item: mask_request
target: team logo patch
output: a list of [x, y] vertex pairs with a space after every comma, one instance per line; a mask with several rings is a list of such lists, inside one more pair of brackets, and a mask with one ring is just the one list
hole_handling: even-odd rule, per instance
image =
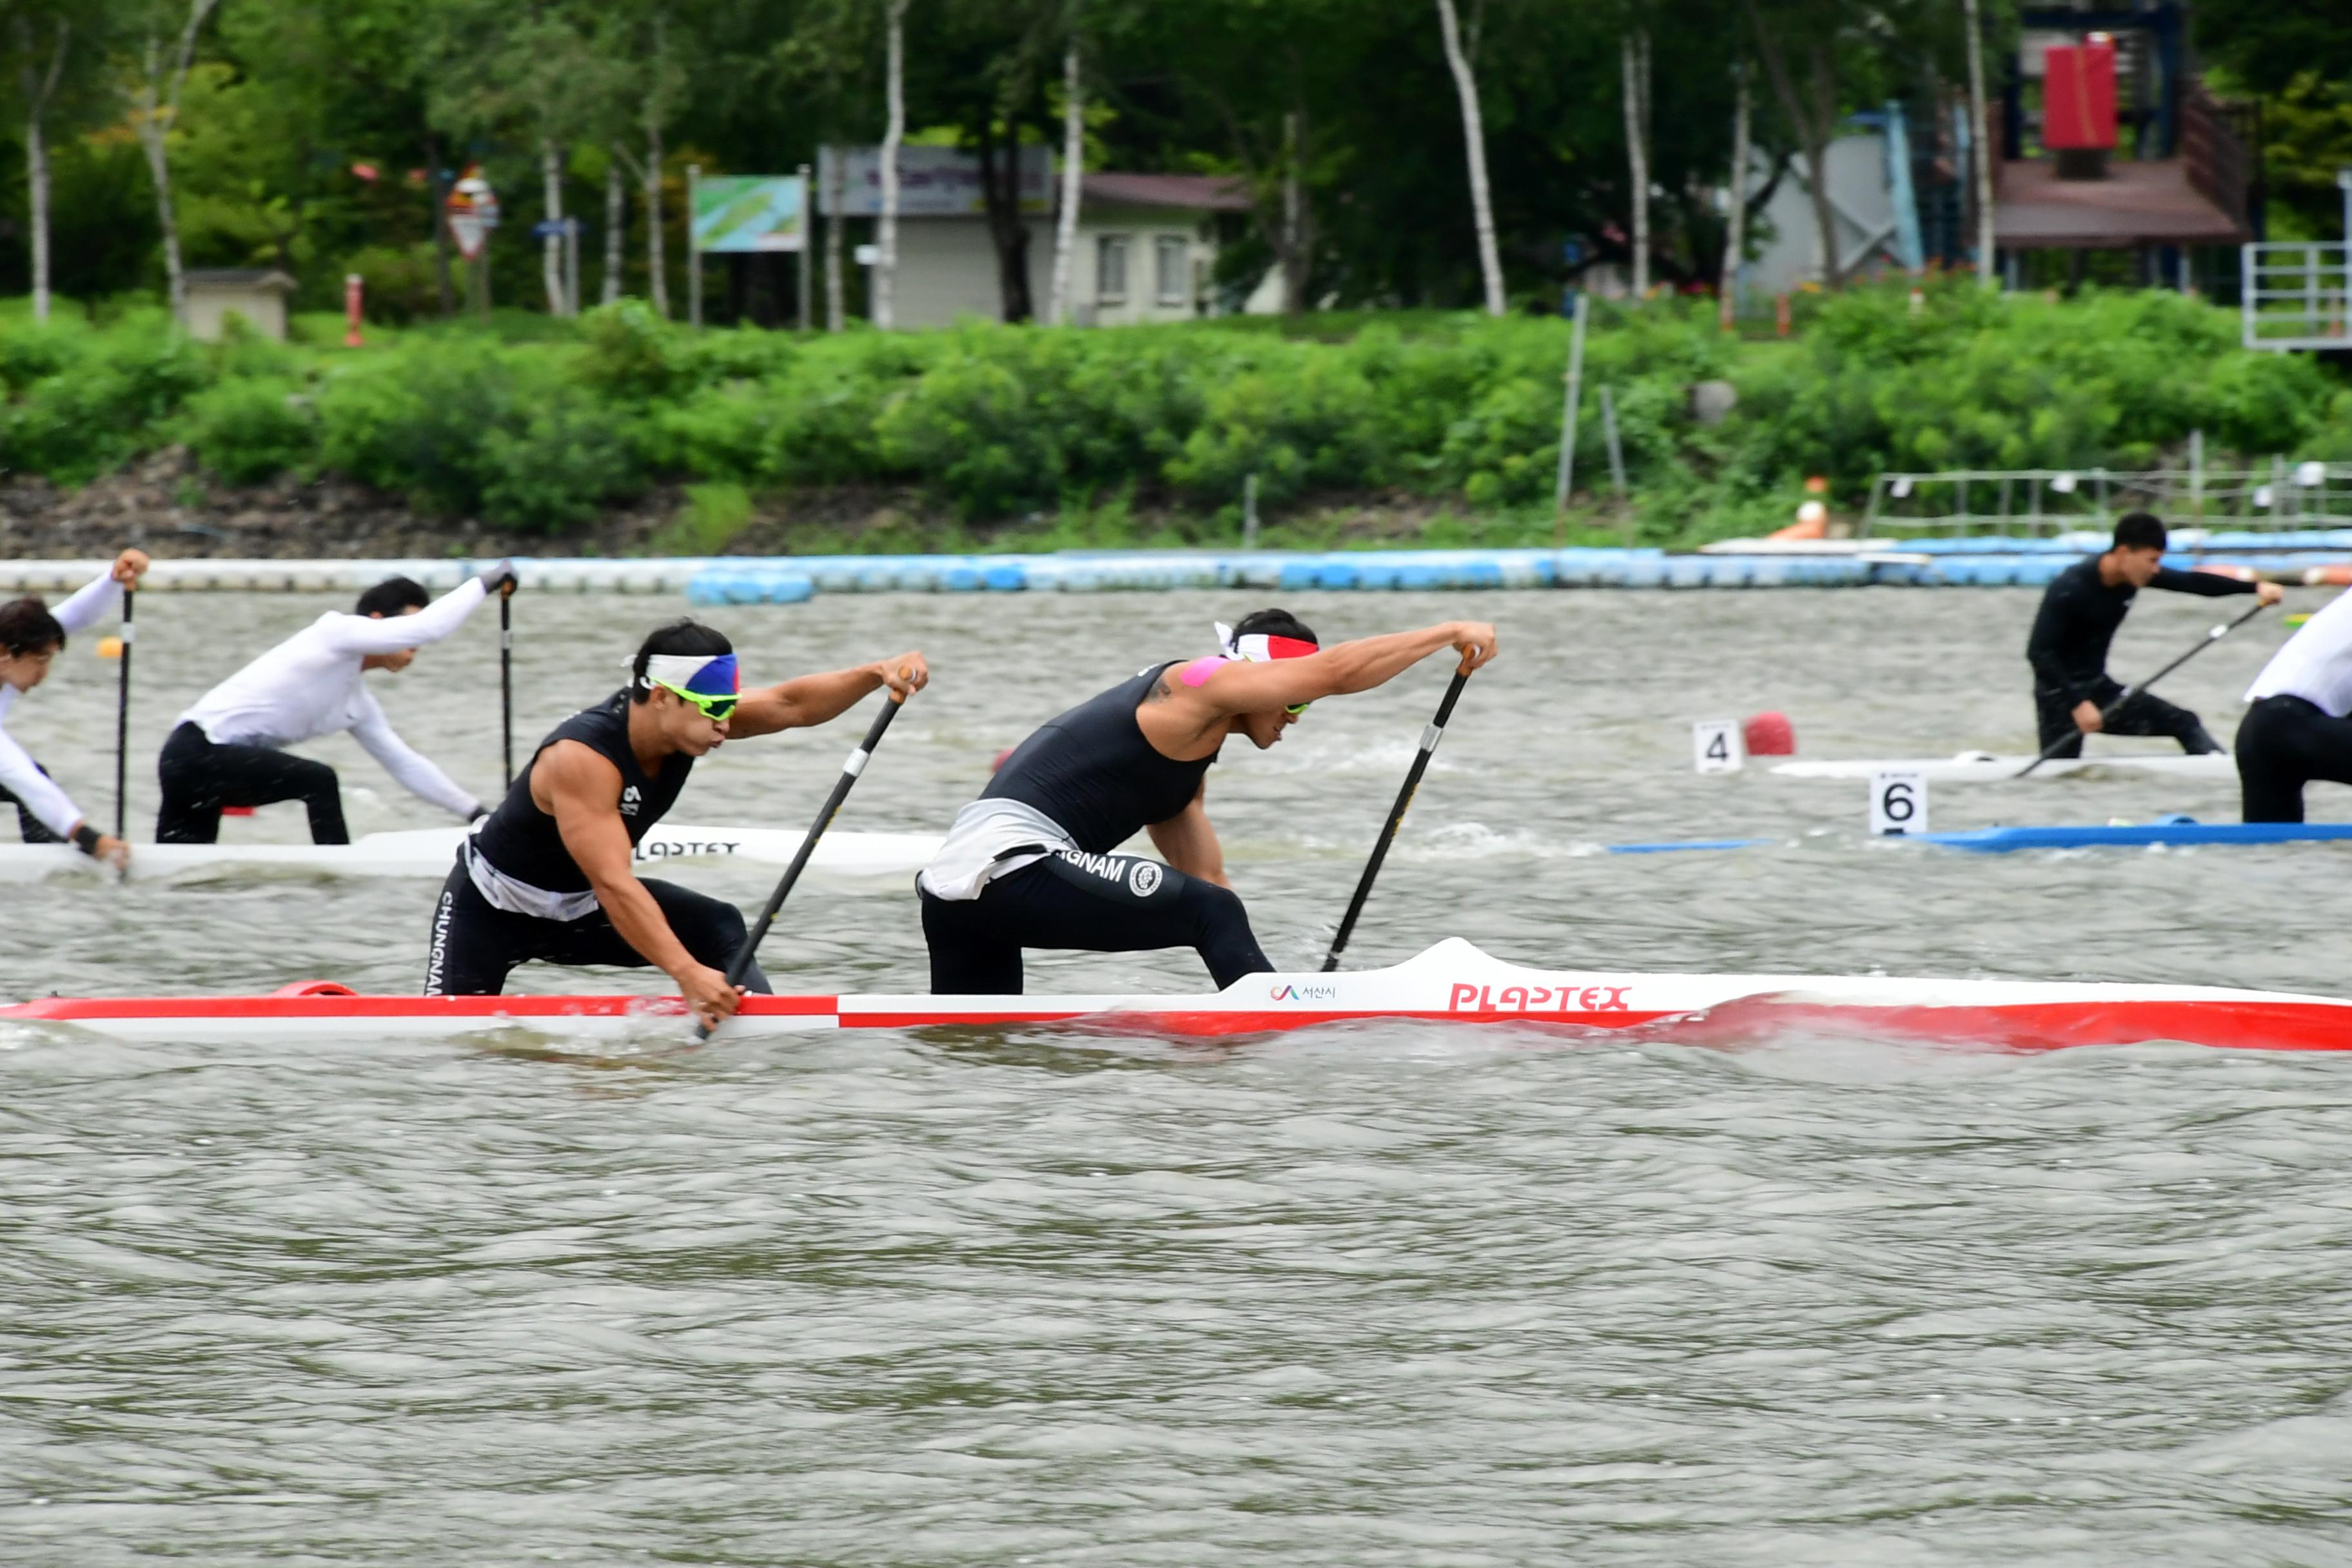
[[1157, 891], [1161, 884], [1163, 876], [1162, 868], [1155, 862], [1139, 859], [1133, 866], [1129, 874], [1129, 884], [1132, 891], [1138, 898], [1148, 898]]
[[638, 816], [641, 803], [641, 794], [638, 786], [629, 785], [625, 788], [619, 805], [620, 814], [628, 816]]

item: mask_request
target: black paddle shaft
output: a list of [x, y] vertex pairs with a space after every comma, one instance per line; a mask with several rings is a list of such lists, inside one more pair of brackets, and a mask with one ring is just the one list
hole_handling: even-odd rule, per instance
[[[2102, 724], [2134, 697], [2152, 688], [2156, 683], [2269, 606], [2259, 603], [2226, 625], [2211, 627], [2200, 640], [2147, 679], [2125, 689], [2113, 702], [2101, 710]], [[2062, 735], [2011, 778], [2021, 779], [2055, 756], [2058, 752], [2079, 738], [2080, 731], [2074, 735]]]
[[1336, 969], [1395, 837], [1411, 805], [1457, 701], [1469, 679], [1468, 671], [1457, 669], [1430, 724], [1424, 730], [1419, 749], [1354, 892], [1321, 970], [1328, 973]]
[[499, 650], [505, 786], [510, 789], [514, 781], [511, 591], [501, 589], [499, 618]]
[[[862, 742], [851, 753], [823, 807], [810, 827], [742, 946], [728, 968], [726, 978], [730, 986], [740, 985], [751, 965], [757, 950], [808, 862], [816, 845], [832, 822], [903, 702], [894, 696], [886, 700]], [[707, 1038], [710, 1030], [698, 1023], [697, 1037]]]
[[126, 584], [122, 594], [121, 668], [119, 671], [115, 831], [114, 837], [127, 839], [127, 758], [128, 727], [134, 626], [135, 590]]

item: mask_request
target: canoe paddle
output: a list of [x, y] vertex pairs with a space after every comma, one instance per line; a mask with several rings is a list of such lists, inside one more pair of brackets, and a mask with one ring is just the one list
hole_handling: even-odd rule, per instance
[[1385, 858], [1444, 732], [1444, 728], [1469, 678], [1469, 671], [1457, 668], [1431, 723], [1423, 731], [1418, 751], [1357, 887], [1321, 969], [1325, 972], [1335, 971]]
[[[2101, 710], [2102, 724], [2137, 694], [2146, 692], [2163, 678], [2269, 606], [2260, 603], [2229, 623], [2210, 628], [2198, 642], [2144, 680], [2124, 689], [2116, 699]], [[2070, 744], [2078, 742], [2082, 733], [2079, 730], [2074, 734], [2061, 736], [2011, 777], [2021, 780]]]
[[513, 591], [511, 584], [502, 586], [499, 617], [499, 648], [505, 787], [510, 790], [514, 780], [512, 724], [513, 721], [511, 599]]
[[127, 841], [127, 743], [134, 623], [135, 590], [127, 584], [121, 593], [121, 661], [118, 686], [118, 738], [116, 777], [115, 837]]
[[[849, 755], [827, 799], [799, 846], [758, 920], [725, 973], [730, 987], [740, 985], [751, 965], [757, 950], [808, 862], [816, 845], [832, 822], [905, 699], [891, 693], [858, 746]], [[708, 1040], [712, 1031], [709, 1026], [697, 1021], [696, 1039]]]

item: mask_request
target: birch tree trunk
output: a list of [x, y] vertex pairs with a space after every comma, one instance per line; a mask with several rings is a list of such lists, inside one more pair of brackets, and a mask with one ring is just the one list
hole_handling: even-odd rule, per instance
[[20, 83], [26, 108], [26, 143], [30, 214], [31, 308], [35, 321], [47, 321], [50, 312], [50, 244], [49, 214], [50, 175], [45, 134], [46, 111], [62, 77], [70, 37], [70, 23], [61, 17], [58, 23], [57, 42], [46, 71], [36, 70], [35, 37], [30, 22], [20, 16], [15, 24], [23, 60]]
[[1748, 176], [1750, 153], [1751, 109], [1750, 82], [1746, 66], [1734, 67], [1736, 94], [1733, 154], [1727, 223], [1727, 230], [1718, 284], [1718, 320], [1721, 330], [1731, 331], [1736, 325], [1738, 273], [1744, 260]]
[[1282, 276], [1282, 310], [1285, 315], [1299, 315], [1307, 309], [1307, 292], [1310, 282], [1313, 244], [1312, 218], [1303, 184], [1306, 133], [1303, 110], [1294, 110], [1286, 114], [1284, 123], [1284, 159], [1282, 225], [1277, 256]]
[[152, 29], [146, 34], [142, 73], [136, 94], [134, 121], [156, 195], [167, 277], [167, 299], [174, 320], [185, 325], [186, 291], [169, 168], [167, 138], [175, 122], [199, 31], [218, 0], [189, 0], [188, 18], [167, 54], [165, 41]]
[[1477, 84], [1463, 45], [1454, 0], [1437, 0], [1445, 55], [1457, 91], [1465, 130], [1468, 171], [1486, 311], [1492, 318], [1505, 315], [1506, 302], [1491, 206]]
[[[559, 229], [542, 237], [542, 268], [550, 315], [559, 317], [573, 314], [567, 302], [563, 271], [563, 238]], [[551, 139], [542, 138], [541, 161], [543, 190], [544, 216], [549, 225], [560, 225], [563, 217], [562, 184], [562, 162], [560, 151]]]
[[1996, 265], [1995, 207], [1992, 171], [1993, 151], [1988, 123], [1981, 24], [1978, 0], [1965, 0], [1965, 20], [1967, 31], [1972, 175], [1977, 209], [1977, 246], [1979, 283], [1981, 289], [1997, 291], [2000, 283]]
[[1065, 62], [1065, 135], [1059, 210], [1057, 216], [1048, 318], [1051, 324], [1067, 325], [1073, 318], [1071, 281], [1082, 185], [1084, 144], [1079, 38], [1074, 30], [1067, 43]]
[[624, 262], [625, 217], [623, 154], [616, 143], [611, 152], [606, 180], [604, 255], [601, 302], [609, 306], [621, 299]]
[[649, 295], [656, 313], [666, 321], [670, 316], [666, 262], [667, 246], [663, 195], [664, 148], [659, 122], [649, 100], [646, 114], [647, 155], [642, 173], [641, 185], [646, 226]]
[[845, 149], [834, 150], [828, 183], [830, 196], [825, 238], [826, 251], [825, 283], [827, 332], [839, 333], [845, 329], [845, 313], [844, 263], [844, 240], [845, 226]]
[[1648, 153], [1649, 108], [1649, 42], [1646, 29], [1637, 27], [1626, 32], [1622, 41], [1624, 121], [1629, 160], [1630, 207], [1632, 227], [1631, 290], [1633, 302], [1638, 305], [1647, 299], [1650, 286], [1650, 176]]
[[897, 259], [898, 187], [898, 159], [904, 134], [904, 19], [909, 0], [887, 0], [886, 79], [887, 121], [880, 155], [880, 209], [877, 232], [877, 258], [872, 279], [870, 314], [876, 328], [887, 331], [895, 327], [895, 273]]

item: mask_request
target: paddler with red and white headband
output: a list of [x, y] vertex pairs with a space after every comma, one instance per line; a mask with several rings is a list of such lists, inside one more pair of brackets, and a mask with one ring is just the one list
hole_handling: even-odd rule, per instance
[[[1314, 632], [1286, 611], [1267, 608], [1217, 630], [1218, 653], [1158, 664], [1045, 724], [1004, 759], [981, 796], [960, 811], [939, 853], [917, 878], [934, 994], [1019, 994], [1024, 949], [1127, 952], [1193, 947], [1219, 987], [1271, 968], [1225, 876], [1221, 847], [1204, 805], [1205, 772], [1234, 733], [1265, 750], [1318, 700], [1379, 688], [1432, 653], [1453, 647], [1472, 670], [1495, 658], [1496, 628], [1485, 623], [1455, 622], [1320, 647]], [[1165, 862], [1112, 851], [1141, 828]]]
[[728, 741], [829, 722], [880, 687], [904, 696], [928, 684], [928, 665], [919, 652], [743, 690], [730, 641], [714, 628], [685, 619], [656, 629], [637, 650], [627, 687], [558, 725], [542, 742], [503, 800], [461, 847], [434, 916], [425, 991], [426, 995], [499, 994], [511, 969], [525, 962], [661, 968], [703, 1022], [712, 1026], [736, 1010], [743, 991], [770, 989], [755, 965], [738, 987], [724, 973], [746, 938], [746, 923], [735, 906], [693, 890], [634, 874], [634, 847], [677, 800], [697, 760]]

